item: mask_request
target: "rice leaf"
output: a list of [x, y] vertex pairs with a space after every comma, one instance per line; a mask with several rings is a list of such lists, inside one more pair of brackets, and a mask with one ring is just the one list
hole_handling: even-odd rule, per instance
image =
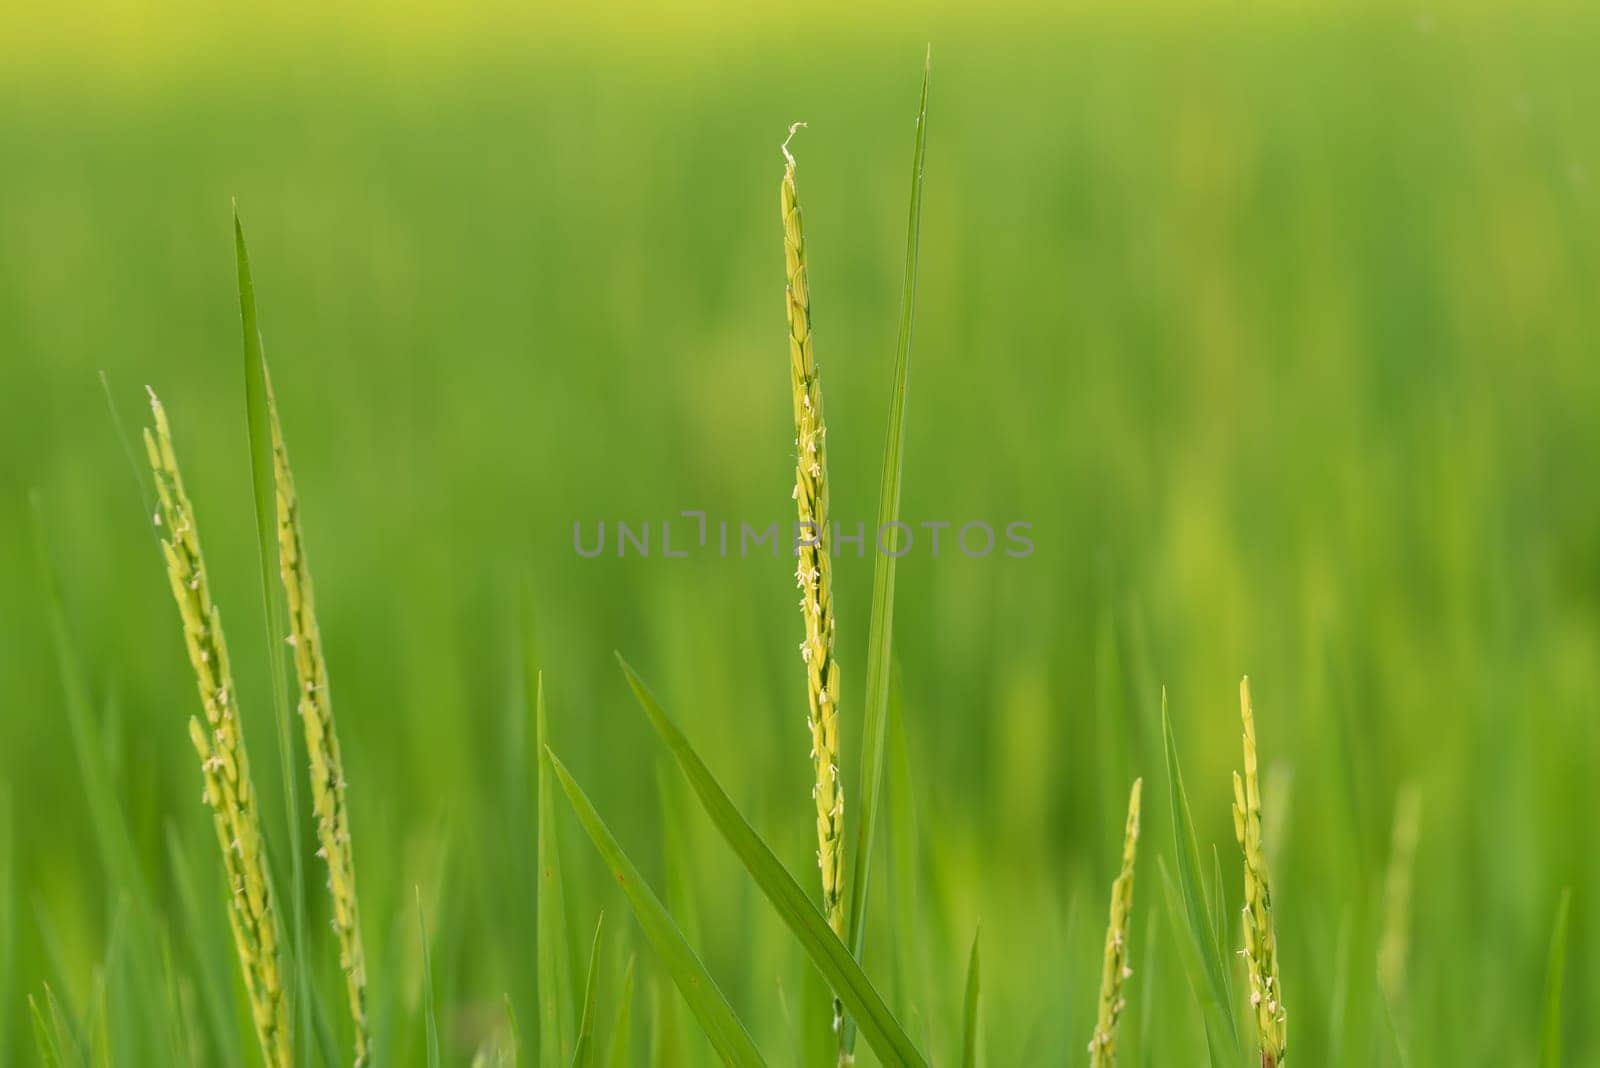
[[293, 771], [295, 756], [283, 640], [286, 635], [283, 606], [273, 577], [278, 558], [277, 502], [266, 365], [257, 312], [252, 274], [236, 202], [233, 215], [243, 351], [246, 416], [256, 517], [260, 582], [267, 628], [266, 639], [273, 692], [290, 859], [289, 895], [292, 923], [290, 959], [295, 987], [297, 1063], [309, 1063], [307, 1046], [310, 1040], [309, 1009], [312, 994], [306, 954], [304, 885], [298, 783]]
[[1216, 938], [1207, 898], [1200, 874], [1200, 854], [1184, 786], [1166, 696], [1163, 688], [1161, 713], [1178, 882], [1183, 906], [1181, 918], [1185, 919], [1194, 959], [1199, 964], [1201, 983], [1195, 985], [1195, 992], [1201, 1003], [1210, 1043], [1214, 1052], [1220, 1047], [1232, 1054], [1229, 1064], [1239, 1060], [1239, 1042], [1228, 996], [1227, 966]]
[[[848, 946], [859, 960], [863, 946], [873, 841], [882, 782], [891, 669], [894, 597], [897, 551], [875, 553], [864, 705], [860, 804], [847, 918]], [[880, 487], [877, 530], [896, 530], [888, 525], [898, 522], [902, 478], [905, 426], [923, 190], [927, 105], [931, 49], [926, 54], [914, 141], [911, 188], [901, 308], [887, 435]], [[848, 1051], [852, 1036], [848, 1024], [842, 1036]]]
[[571, 959], [568, 944], [563, 888], [547, 740], [546, 710], [542, 674], [535, 671], [530, 662], [526, 666], [528, 687], [534, 708], [538, 766], [537, 779], [537, 830], [538, 894], [536, 903], [538, 992], [540, 1011], [540, 1064], [561, 1064], [570, 1058], [573, 1046]]
[[640, 925], [724, 1063], [739, 1068], [766, 1064], [754, 1042], [715, 982], [664, 907], [617, 842], [592, 803], [558, 758], [546, 749], [551, 767], [581, 824], [627, 898]]
[[715, 825], [847, 1009], [858, 1021], [883, 1063], [914, 1066], [926, 1063], [869, 979], [829, 927], [809, 897], [740, 814], [718, 782], [631, 667], [619, 655], [618, 660], [635, 695], [655, 729], [673, 755]]
[[1562, 1000], [1570, 914], [1571, 888], [1564, 889], [1558, 907], [1549, 952], [1544, 989], [1539, 1062], [1540, 1068], [1558, 1068], [1562, 1063]]
[[1207, 968], [1202, 957], [1203, 951], [1197, 939], [1191, 937], [1187, 908], [1182, 893], [1167, 868], [1164, 858], [1158, 857], [1157, 861], [1162, 880], [1171, 924], [1175, 931], [1182, 932], [1175, 940], [1185, 975], [1201, 1009], [1211, 1068], [1225, 1068], [1239, 1063], [1239, 1057], [1227, 1047], [1225, 1027], [1213, 1020], [1219, 1010], [1209, 995]]
[[414, 887], [423, 963], [423, 1011], [425, 1027], [427, 1061], [429, 1068], [440, 1068], [441, 1054], [437, 1023], [430, 947], [420, 885]]
[[604, 915], [602, 911], [596, 926], [588, 967], [578, 1033], [572, 1063], [575, 1068], [590, 1068], [595, 1062], [595, 1043], [594, 1034], [596, 1022], [600, 941]]
[[970, 952], [966, 978], [964, 1006], [963, 1047], [962, 1068], [976, 1068], [979, 1060], [980, 966], [979, 942], [982, 927], [975, 933]]
[[633, 1064], [631, 1039], [632, 1025], [632, 1009], [635, 985], [635, 958], [630, 956], [624, 971], [618, 1002], [617, 1014], [612, 1031], [612, 1036], [607, 1059], [608, 1068], [628, 1068]]

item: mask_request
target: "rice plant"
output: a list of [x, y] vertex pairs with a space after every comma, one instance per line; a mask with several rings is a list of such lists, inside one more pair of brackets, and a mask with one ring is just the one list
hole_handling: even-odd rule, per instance
[[165, 410], [153, 390], [148, 393], [155, 426], [143, 433], [160, 505], [152, 519], [162, 532], [162, 547], [205, 717], [190, 717], [189, 733], [200, 758], [204, 782], [203, 799], [210, 806], [230, 889], [229, 919], [263, 1058], [274, 1068], [291, 1064], [288, 1002], [280, 966], [280, 929], [268, 870], [259, 809], [240, 722], [239, 704], [218, 608], [213, 602], [193, 508], [185, 491]]
[[[798, 511], [796, 583], [800, 590], [804, 637], [799, 648], [807, 673], [809, 710], [807, 720], [815, 778], [813, 787], [824, 914], [836, 934], [844, 938], [844, 798], [839, 773], [838, 700], [841, 693], [840, 671], [834, 652], [836, 622], [833, 609], [832, 540], [829, 530], [826, 426], [819, 372], [814, 358], [806, 249], [796, 181], [796, 163], [786, 139], [782, 148], [786, 164], [780, 190], [787, 282], [787, 316], [797, 458], [793, 495]], [[790, 140], [803, 124], [797, 123], [790, 127]]]
[[353, 844], [345, 792], [347, 787], [332, 708], [330, 690], [309, 565], [307, 561], [298, 500], [269, 375], [264, 379], [273, 453], [280, 572], [287, 601], [290, 631], [285, 640], [292, 649], [297, 681], [297, 710], [302, 722], [309, 759], [313, 806], [319, 843], [316, 853], [326, 865], [333, 912], [332, 925], [339, 944], [341, 969], [346, 981], [348, 1006], [354, 1026], [354, 1066], [360, 1068], [367, 1063], [371, 1048], [367, 1016], [367, 981], [356, 888]]
[[1120, 872], [1112, 887], [1109, 917], [1104, 949], [1095, 1029], [1088, 1045], [1091, 1063], [1096, 1068], [1109, 1068], [1117, 1062], [1117, 1025], [1126, 1003], [1123, 991], [1124, 984], [1133, 975], [1129, 942], [1133, 900], [1134, 870], [1140, 823], [1140, 800], [1142, 780], [1136, 778], [1130, 792]]
[[1279, 973], [1271, 894], [1262, 839], [1261, 801], [1254, 722], [1248, 676], [1240, 682], [1244, 774], [1233, 773], [1234, 806], [1233, 815], [1236, 836], [1244, 855], [1244, 956], [1249, 986], [1249, 1001], [1256, 1030], [1262, 1068], [1275, 1068], [1283, 1063], [1286, 1050], [1286, 1016]]

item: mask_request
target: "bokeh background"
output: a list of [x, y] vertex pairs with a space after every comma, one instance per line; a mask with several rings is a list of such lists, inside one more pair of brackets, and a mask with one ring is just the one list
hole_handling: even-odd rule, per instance
[[[159, 389], [171, 415], [234, 649], [260, 788], [279, 810], [245, 437], [229, 210], [235, 195], [251, 242], [266, 343], [301, 491], [346, 763], [385, 1063], [419, 1063], [421, 966], [412, 888], [426, 901], [447, 1062], [494, 1042], [506, 993], [534, 1032], [531, 746], [520, 709], [519, 601], [530, 590], [554, 744], [684, 923], [765, 1050], [785, 1064], [809, 968], [662, 761], [610, 657], [621, 649], [685, 725], [739, 804], [807, 884], [814, 878], [798, 613], [785, 560], [577, 557], [573, 522], [789, 519], [793, 456], [778, 215], [779, 142], [794, 119], [829, 425], [834, 515], [872, 522], [890, 383], [915, 99], [925, 43], [934, 46], [927, 184], [904, 494], [907, 520], [1031, 521], [1037, 551], [1025, 560], [914, 552], [901, 562], [896, 639], [918, 837], [909, 850], [922, 974], [884, 936], [898, 899], [882, 898], [867, 964], [942, 1062], [953, 1056], [965, 949], [981, 920], [989, 1064], [1070, 1064], [1085, 1049], [1128, 782], [1147, 781], [1127, 1059], [1132, 1063], [1198, 1064], [1203, 1044], [1156, 873], [1172, 852], [1158, 720], [1165, 685], [1203, 845], [1216, 843], [1230, 915], [1240, 902], [1228, 772], [1239, 763], [1238, 677], [1255, 686], [1294, 1063], [1533, 1064], [1556, 904], [1570, 890], [1566, 1060], [1595, 1064], [1600, 973], [1600, 494], [1600, 304], [1600, 19], [1575, 7], [1048, 5], [884, 10], [600, 7], [553, 12], [291, 3], [265, 8], [132, 4], [12, 11], [0, 39], [0, 796], [13, 848], [0, 858], [0, 1062], [33, 1061], [25, 998], [49, 985], [87, 1020], [115, 978], [120, 887], [99, 862], [48, 634], [27, 498], [34, 489], [105, 755], [184, 976], [230, 975], [220, 891], [186, 909], [171, 860], [184, 854], [205, 886], [219, 874], [185, 726], [195, 695], [149, 520], [97, 373], [130, 434], [144, 423], [143, 386]], [[606, 909], [601, 1002], [608, 1022], [624, 960], [639, 953], [636, 1049], [693, 1065], [707, 1056], [577, 824], [559, 813], [574, 947]], [[871, 563], [845, 555], [837, 566], [847, 785], [855, 782]], [[1420, 800], [1413, 886], [1393, 904], [1395, 811], [1408, 792]], [[307, 866], [319, 981], [336, 990], [316, 866]], [[1386, 930], [1405, 944], [1403, 972], [1384, 993], [1375, 964]], [[254, 1063], [254, 1045], [204, 1032], [209, 1063]], [[127, 1021], [117, 1063], [141, 1062], [140, 1029]]]

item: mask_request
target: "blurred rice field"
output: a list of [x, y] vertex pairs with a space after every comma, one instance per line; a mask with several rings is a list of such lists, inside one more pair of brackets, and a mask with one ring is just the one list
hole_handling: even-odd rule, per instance
[[[652, 681], [745, 812], [808, 886], [815, 861], [792, 568], [767, 556], [579, 557], [573, 524], [675, 520], [684, 509], [759, 526], [793, 516], [777, 146], [797, 118], [817, 344], [828, 396], [834, 517], [872, 522], [890, 379], [915, 91], [925, 41], [935, 57], [903, 511], [908, 521], [1032, 523], [1028, 559], [914, 552], [901, 561], [896, 637], [922, 864], [916, 891], [928, 990], [914, 999], [885, 942], [865, 955], [941, 1062], [957, 1047], [964, 954], [981, 919], [989, 1064], [1071, 1064], [1087, 1042], [1129, 781], [1147, 779], [1126, 1064], [1199, 1064], [1204, 1044], [1159, 887], [1157, 856], [1171, 853], [1158, 710], [1166, 686], [1202, 844], [1216, 843], [1231, 916], [1240, 902], [1228, 774], [1238, 763], [1237, 679], [1251, 675], [1269, 803], [1274, 889], [1295, 1064], [1533, 1065], [1559, 895], [1571, 888], [1565, 1063], [1600, 1064], [1600, 823], [1600, 419], [1600, 17], [1576, 8], [1189, 8], [732, 14], [704, 4], [672, 17], [641, 7], [556, 15], [284, 8], [258, 28], [240, 10], [123, 5], [99, 14], [23, 12], [0, 38], [0, 601], [0, 810], [10, 809], [12, 923], [0, 952], [0, 1063], [32, 1063], [26, 996], [50, 988], [92, 1005], [122, 898], [99, 863], [48, 634], [26, 496], [35, 489], [108, 762], [182, 969], [228, 973], [220, 892], [185, 911], [168, 854], [169, 827], [206, 888], [218, 872], [185, 724], [196, 698], [145, 509], [96, 373], [131, 429], [150, 383], [170, 411], [232, 638], [266, 812], [278, 815], [228, 227], [231, 196], [248, 226], [268, 352], [298, 475], [344, 749], [385, 1063], [424, 1063], [414, 885], [427, 903], [446, 1063], [466, 1063], [511, 1000], [534, 1030], [532, 739], [517, 714], [519, 600], [531, 589], [554, 744], [684, 924], [765, 1051], [795, 1048], [788, 1011], [810, 967], [665, 766], [610, 656], [619, 649]], [[639, 953], [638, 1051], [674, 996], [576, 824], [560, 812], [573, 946], [586, 946], [601, 907], [604, 1024], [627, 956]], [[1421, 798], [1402, 987], [1383, 999], [1374, 978], [1398, 796]], [[836, 564], [847, 786], [855, 781], [871, 564], [846, 553]], [[339, 989], [319, 872], [308, 868], [318, 982]], [[661, 823], [677, 818], [687, 864], [668, 877]]]

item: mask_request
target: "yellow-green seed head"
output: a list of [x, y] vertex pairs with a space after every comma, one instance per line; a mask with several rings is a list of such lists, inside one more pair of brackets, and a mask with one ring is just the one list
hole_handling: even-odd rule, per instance
[[808, 681], [808, 724], [815, 775], [814, 792], [824, 914], [836, 934], [843, 936], [844, 801], [839, 775], [837, 702], [840, 691], [839, 667], [834, 657], [835, 623], [832, 600], [826, 437], [821, 386], [813, 352], [805, 242], [796, 182], [796, 165], [784, 142], [785, 167], [780, 189], [780, 205], [784, 234], [791, 379], [796, 433], [796, 478], [793, 496], [797, 504], [796, 572], [804, 629], [800, 650]]
[[1240, 692], [1243, 739], [1244, 775], [1233, 774], [1235, 832], [1244, 856], [1244, 955], [1249, 983], [1251, 1014], [1255, 1023], [1263, 1068], [1279, 1068], [1283, 1063], [1286, 1046], [1286, 1018], [1277, 961], [1271, 895], [1262, 837], [1261, 803], [1253, 710], [1247, 677], [1241, 681]]
[[1140, 823], [1140, 804], [1142, 780], [1135, 780], [1130, 792], [1121, 869], [1112, 889], [1095, 1030], [1088, 1047], [1092, 1068], [1109, 1068], [1116, 1063], [1118, 1021], [1125, 1006], [1124, 985], [1133, 974], [1130, 964], [1129, 932], [1132, 911], [1135, 862]]
[[313, 808], [319, 843], [317, 853], [326, 864], [332, 909], [332, 925], [337, 939], [355, 1033], [354, 1068], [366, 1065], [371, 1047], [366, 1012], [366, 978], [348, 810], [345, 799], [346, 784], [331, 702], [326, 665], [315, 610], [314, 590], [305, 551], [297, 498], [270, 378], [266, 387], [273, 450], [280, 570], [286, 595], [290, 633], [285, 639], [292, 648], [297, 680], [297, 707], [303, 726], [309, 758]]
[[190, 717], [189, 734], [201, 761], [204, 801], [211, 809], [230, 889], [229, 918], [244, 978], [252, 1019], [265, 1061], [272, 1068], [286, 1068], [290, 1063], [289, 1013], [279, 970], [279, 934], [255, 794], [252, 784], [228, 655], [217, 608], [213, 605], [192, 508], [184, 490], [164, 409], [151, 391], [155, 428], [144, 432], [144, 441], [155, 479], [159, 507], [153, 519], [161, 531], [163, 553], [205, 717]]

